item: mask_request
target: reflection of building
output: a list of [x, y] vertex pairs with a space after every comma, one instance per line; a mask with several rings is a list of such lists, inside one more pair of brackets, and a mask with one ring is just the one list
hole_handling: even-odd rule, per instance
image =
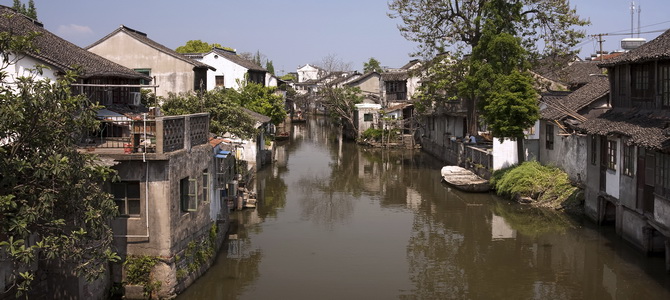
[[493, 214], [491, 224], [491, 236], [492, 240], [503, 239], [512, 239], [516, 238], [516, 230], [512, 229], [508, 223], [507, 223], [503, 217]]

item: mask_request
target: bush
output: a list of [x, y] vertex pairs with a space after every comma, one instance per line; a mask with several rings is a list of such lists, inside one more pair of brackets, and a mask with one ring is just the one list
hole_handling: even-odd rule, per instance
[[493, 173], [491, 180], [491, 184], [496, 190], [498, 194], [509, 198], [526, 197], [532, 198], [538, 206], [547, 206], [557, 208], [563, 206], [570, 201], [575, 200], [575, 195], [579, 194], [579, 189], [571, 184], [567, 174], [558, 168], [550, 166], [544, 166], [534, 160], [530, 162], [525, 162], [521, 165], [499, 170]]

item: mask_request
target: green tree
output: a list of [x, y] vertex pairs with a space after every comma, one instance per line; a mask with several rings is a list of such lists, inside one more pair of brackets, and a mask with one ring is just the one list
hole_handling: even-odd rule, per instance
[[266, 69], [269, 73], [274, 75], [275, 74], [275, 70], [273, 64], [274, 63], [270, 60], [267, 60], [266, 65]]
[[200, 40], [188, 40], [185, 45], [177, 47], [175, 51], [179, 53], [205, 53], [211, 51], [213, 47], [221, 48], [226, 49], [231, 49], [229, 48], [225, 48], [217, 43], [209, 44]]
[[326, 87], [319, 91], [323, 104], [326, 108], [335, 124], [342, 125], [344, 136], [351, 137], [355, 137], [357, 132], [355, 117], [356, 104], [362, 103], [364, 98], [361, 94], [361, 89], [349, 87], [343, 88]]
[[372, 57], [371, 57], [368, 62], [364, 63], [363, 70], [364, 73], [372, 72], [374, 71], [378, 72], [382, 72], [382, 68], [379, 61]]
[[286, 74], [280, 77], [281, 80], [289, 81], [290, 80], [295, 82], [296, 80], [297, 82], [297, 79], [295, 75], [290, 73], [288, 74]]
[[486, 19], [479, 44], [473, 48], [472, 54], [468, 61], [468, 73], [458, 85], [462, 96], [477, 100], [478, 106], [484, 120], [495, 137], [503, 138], [507, 137], [517, 140], [519, 162], [524, 161], [523, 150], [524, 130], [532, 126], [539, 117], [539, 110], [537, 100], [537, 94], [533, 86], [534, 80], [527, 70], [530, 65], [528, 61], [528, 52], [521, 46], [521, 39], [514, 36], [516, 29], [510, 20], [518, 19], [521, 5], [503, 0], [493, 0], [485, 6], [483, 13]]
[[37, 20], [37, 14], [35, 5], [33, 0], [29, 0], [27, 9], [25, 4], [22, 4], [20, 0], [14, 0], [12, 8], [18, 12], [27, 16], [33, 19]]
[[[72, 96], [69, 87], [76, 79], [75, 72], [67, 72], [58, 81], [38, 80], [33, 77], [10, 78], [6, 69], [10, 52], [17, 54], [37, 51], [31, 44], [31, 36], [16, 36], [4, 31], [0, 36], [3, 64], [0, 76], [0, 177], [0, 255], [10, 262], [8, 287], [18, 295], [28, 291], [35, 276], [35, 269], [51, 263], [65, 263], [72, 266], [75, 274], [91, 279], [103, 273], [110, 261], [118, 260], [118, 256], [112, 251], [112, 231], [109, 224], [118, 211], [111, 195], [103, 190], [103, 183], [114, 178], [114, 171], [102, 164], [95, 156], [78, 151], [77, 145], [82, 133], [97, 129], [99, 125], [95, 118], [97, 108], [85, 96]], [[34, 71], [39, 74], [43, 68], [36, 66]]]
[[197, 94], [193, 92], [178, 94], [170, 94], [164, 102], [162, 106], [163, 112], [167, 115], [177, 115], [207, 112], [210, 114], [210, 131], [221, 136], [228, 132], [242, 138], [251, 138], [256, 134], [255, 122], [248, 114], [244, 113], [240, 104], [236, 101], [236, 97], [230, 96], [237, 91], [226, 89], [216, 89], [201, 94]]
[[264, 115], [270, 117], [273, 124], [277, 125], [284, 121], [287, 115], [284, 105], [283, 97], [275, 93], [276, 89], [275, 87], [264, 87], [263, 85], [251, 82], [240, 82], [240, 88], [236, 91], [232, 95], [241, 106], [253, 111]]
[[[429, 72], [430, 77], [425, 82], [441, 82], [449, 85], [457, 82], [468, 73], [474, 72], [468, 70], [471, 65], [469, 61], [475, 53], [475, 49], [485, 37], [484, 32], [485, 24], [489, 21], [489, 27], [497, 27], [499, 32], [506, 32], [518, 38], [522, 47], [526, 50], [528, 56], [535, 57], [544, 54], [559, 54], [568, 53], [584, 36], [584, 31], [577, 29], [590, 23], [578, 16], [576, 10], [571, 8], [568, 0], [514, 0], [510, 1], [490, 0], [460, 0], [438, 1], [412, 0], [394, 0], [389, 3], [392, 18], [399, 18], [403, 23], [398, 27], [404, 37], [419, 44], [417, 55], [423, 56], [429, 65], [444, 64], [444, 56], [449, 58], [447, 65], [453, 67], [453, 71], [441, 65], [437, 71]], [[476, 99], [473, 92], [469, 95], [459, 94], [466, 101], [468, 112], [468, 128], [470, 132], [477, 129], [478, 119]], [[433, 86], [429, 89], [445, 92], [453, 92], [453, 88], [448, 86]], [[433, 100], [437, 102], [452, 98], [438, 93]], [[432, 96], [427, 89], [423, 89], [422, 94], [426, 101]]]

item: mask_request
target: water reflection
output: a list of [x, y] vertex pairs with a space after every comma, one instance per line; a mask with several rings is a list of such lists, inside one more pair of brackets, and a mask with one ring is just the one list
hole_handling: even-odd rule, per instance
[[368, 149], [341, 141], [323, 119], [312, 119], [306, 124], [293, 126], [290, 140], [278, 144], [273, 166], [258, 173], [260, 206], [256, 209], [233, 213], [232, 236], [210, 271], [182, 295], [179, 299], [362, 299], [629, 299], [637, 296], [652, 299], [669, 299], [670, 276], [664, 273], [663, 258], [647, 258], [624, 243], [612, 232], [552, 211], [532, 209], [502, 200], [491, 194], [464, 194], [439, 182], [441, 165], [431, 157], [417, 151]]

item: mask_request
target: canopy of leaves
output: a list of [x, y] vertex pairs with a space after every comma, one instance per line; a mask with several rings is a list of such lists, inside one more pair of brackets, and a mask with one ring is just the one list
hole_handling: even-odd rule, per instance
[[539, 117], [539, 107], [537, 101], [537, 94], [533, 86], [533, 79], [529, 73], [522, 73], [518, 71], [514, 71], [509, 75], [501, 76], [496, 79], [490, 92], [484, 108], [484, 118], [493, 136], [500, 137], [519, 137], [523, 138], [524, 130], [532, 126]]
[[337, 124], [342, 125], [345, 131], [345, 136], [351, 137], [356, 136], [356, 124], [354, 116], [356, 107], [355, 105], [363, 102], [363, 98], [360, 88], [354, 87], [339, 88], [327, 87], [320, 90], [319, 92], [323, 102], [322, 103], [330, 114], [331, 119]]
[[379, 61], [372, 57], [371, 57], [368, 62], [365, 62], [363, 68], [363, 73], [374, 72], [372, 71], [381, 72], [383, 71]]
[[229, 89], [217, 89], [200, 94], [192, 92], [179, 94], [170, 94], [164, 102], [161, 108], [166, 115], [179, 115], [206, 112], [210, 113], [210, 131], [222, 137], [226, 133], [230, 133], [242, 138], [251, 138], [256, 134], [255, 121], [247, 114], [242, 109], [240, 105], [231, 94], [237, 92]]
[[[415, 0], [391, 0], [388, 5], [392, 12], [389, 17], [401, 19], [402, 23], [399, 27], [401, 33], [406, 39], [419, 43], [418, 54], [430, 59], [437, 54], [449, 51], [458, 57], [462, 54], [466, 54], [479, 44], [486, 19], [484, 15], [485, 5], [492, 3], [497, 6], [504, 2], [517, 11], [507, 11], [509, 25], [518, 32], [518, 36], [523, 37], [522, 44], [530, 53], [566, 53], [578, 43], [584, 36], [584, 32], [575, 28], [589, 24], [587, 20], [581, 19], [577, 14], [576, 10], [570, 7], [569, 0], [517, 0], [499, 2], [502, 0], [459, 0], [437, 1]], [[544, 49], [540, 49], [538, 45], [542, 45]]]
[[231, 48], [225, 48], [217, 43], [209, 44], [200, 40], [188, 40], [185, 45], [177, 47], [175, 51], [179, 53], [205, 53], [211, 51], [213, 47], [221, 48], [233, 51], [235, 51]]
[[[110, 194], [103, 191], [103, 183], [114, 178], [114, 171], [102, 165], [96, 157], [78, 151], [77, 145], [83, 133], [98, 129], [99, 123], [95, 118], [97, 108], [84, 97], [71, 95], [69, 85], [75, 81], [75, 74], [70, 72], [56, 82], [23, 76], [11, 81], [4, 67], [0, 74], [0, 167], [0, 255], [12, 261], [8, 285], [19, 294], [29, 290], [36, 260], [72, 263], [76, 274], [90, 278], [100, 275], [106, 268], [109, 262], [119, 258], [112, 251], [112, 232], [108, 222], [119, 212]], [[0, 38], [1, 45], [18, 45], [6, 39], [24, 40], [10, 34], [2, 34]], [[16, 48], [1, 48], [7, 52]], [[34, 72], [41, 73], [39, 65]]]
[[274, 93], [275, 88], [265, 87], [259, 84], [241, 82], [240, 90], [228, 89], [217, 89], [198, 94], [193, 92], [178, 94], [170, 94], [163, 103], [162, 110], [168, 115], [175, 115], [205, 112], [210, 113], [210, 130], [217, 135], [222, 135], [229, 132], [243, 138], [250, 138], [256, 133], [255, 120], [242, 110], [243, 107], [258, 113], [268, 116], [275, 125], [283, 122], [287, 114], [284, 108], [283, 98]]

